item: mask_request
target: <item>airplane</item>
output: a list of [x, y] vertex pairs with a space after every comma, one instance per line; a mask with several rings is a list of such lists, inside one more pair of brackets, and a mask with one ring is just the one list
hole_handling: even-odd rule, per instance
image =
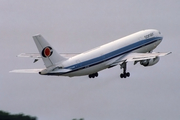
[[98, 72], [107, 68], [111, 68], [120, 64], [120, 68], [124, 71], [120, 74], [120, 78], [125, 78], [130, 76], [130, 74], [127, 70], [127, 63], [131, 61], [135, 64], [139, 63], [145, 67], [154, 65], [159, 62], [160, 56], [164, 56], [169, 54], [172, 52], [153, 52], [154, 49], [160, 44], [163, 39], [161, 32], [155, 29], [146, 29], [148, 30], [143, 30], [122, 38], [103, 45], [85, 52], [78, 54], [59, 54], [40, 34], [33, 36], [34, 41], [40, 53], [22, 53], [17, 57], [27, 57], [34, 58], [36, 63], [41, 57], [43, 61], [46, 68], [42, 69], [25, 69], [13, 70], [9, 72], [24, 73], [38, 73], [41, 75], [64, 76], [74, 77], [75, 76], [82, 76], [87, 75], [91, 78], [98, 77]]

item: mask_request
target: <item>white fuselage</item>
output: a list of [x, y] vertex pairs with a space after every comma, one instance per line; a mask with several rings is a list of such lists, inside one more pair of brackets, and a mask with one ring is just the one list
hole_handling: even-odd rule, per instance
[[99, 71], [107, 68], [110, 67], [111, 63], [116, 62], [120, 62], [122, 57], [130, 53], [136, 52], [137, 53], [144, 53], [149, 52], [156, 48], [157, 46], [161, 41], [163, 37], [162, 36], [160, 32], [156, 30], [150, 29], [151, 30], [146, 30], [138, 32], [133, 34], [114, 41], [101, 46], [88, 51], [75, 56], [61, 63], [59, 66], [66, 69], [71, 69], [72, 71], [61, 74], [57, 74], [59, 75], [70, 76], [70, 77], [75, 76], [87, 75], [95, 73]]

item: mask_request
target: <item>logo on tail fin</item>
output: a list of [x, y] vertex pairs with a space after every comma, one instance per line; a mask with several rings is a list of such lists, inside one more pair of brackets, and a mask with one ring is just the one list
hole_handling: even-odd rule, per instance
[[42, 56], [45, 57], [50, 57], [52, 55], [53, 51], [51, 47], [49, 46], [45, 47], [42, 51]]

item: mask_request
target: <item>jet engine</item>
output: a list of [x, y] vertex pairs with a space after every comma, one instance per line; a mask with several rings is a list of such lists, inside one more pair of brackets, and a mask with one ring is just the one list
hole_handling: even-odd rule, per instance
[[157, 63], [160, 59], [161, 58], [157, 57], [156, 58], [144, 60], [140, 61], [140, 64], [146, 67], [147, 66], [151, 66]]

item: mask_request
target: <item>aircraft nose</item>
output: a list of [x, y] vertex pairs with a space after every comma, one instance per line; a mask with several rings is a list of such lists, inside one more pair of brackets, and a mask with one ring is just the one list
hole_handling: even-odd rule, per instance
[[161, 32], [157, 30], [157, 32], [156, 32], [158, 39], [159, 37], [159, 41], [160, 43], [163, 39], [163, 36]]

